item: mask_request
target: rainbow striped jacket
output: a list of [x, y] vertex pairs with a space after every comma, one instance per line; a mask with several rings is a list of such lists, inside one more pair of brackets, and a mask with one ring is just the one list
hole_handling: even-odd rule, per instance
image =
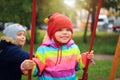
[[78, 80], [78, 77], [76, 75], [76, 71], [77, 71], [84, 68], [85, 67], [85, 63], [84, 65], [81, 57], [80, 52], [80, 51], [78, 47], [74, 42], [75, 41], [71, 40], [65, 45], [62, 45], [62, 46], [58, 48], [54, 42], [55, 41], [52, 40], [48, 41], [43, 44], [39, 47], [38, 48], [35, 55], [35, 58], [32, 59], [35, 61], [36, 65], [35, 65], [33, 70], [32, 71], [33, 76], [38, 76], [38, 80]]

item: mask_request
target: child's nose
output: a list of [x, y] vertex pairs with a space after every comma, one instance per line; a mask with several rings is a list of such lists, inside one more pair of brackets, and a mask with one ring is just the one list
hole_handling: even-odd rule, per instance
[[22, 39], [25, 39], [25, 37], [26, 36], [22, 35]]

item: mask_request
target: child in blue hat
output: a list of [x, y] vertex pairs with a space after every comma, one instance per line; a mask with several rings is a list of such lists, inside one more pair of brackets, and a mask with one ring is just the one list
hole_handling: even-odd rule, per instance
[[24, 27], [22, 25], [18, 24], [11, 24], [13, 25], [6, 26], [4, 30], [3, 29], [4, 36], [1, 36], [0, 39], [0, 80], [21, 80], [22, 73], [20, 69], [20, 65], [24, 60], [29, 58], [29, 56], [28, 52], [26, 52], [21, 49], [24, 45], [26, 40], [26, 31]]

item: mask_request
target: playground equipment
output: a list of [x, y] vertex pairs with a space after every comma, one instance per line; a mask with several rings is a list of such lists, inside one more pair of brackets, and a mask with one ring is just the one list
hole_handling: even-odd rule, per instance
[[[94, 21], [94, 26], [91, 39], [90, 42], [89, 51], [88, 55], [92, 49], [94, 41], [94, 35], [95, 37], [96, 29], [98, 20], [99, 12], [100, 14], [100, 9], [102, 4], [102, 0], [99, 0], [98, 3], [98, 8], [96, 12], [95, 23]], [[88, 78], [88, 68], [90, 60], [88, 58], [86, 64], [83, 74], [82, 79], [78, 79], [81, 80], [87, 80]], [[93, 60], [92, 62], [94, 64], [95, 64]]]
[[[32, 59], [33, 52], [34, 46], [34, 34], [35, 28], [36, 16], [36, 0], [33, 0], [32, 9], [32, 25], [31, 34], [30, 47], [30, 59]], [[33, 71], [29, 70], [28, 75], [28, 80], [32, 80], [31, 76], [31, 72]]]
[[118, 43], [117, 44], [115, 53], [114, 58], [111, 69], [110, 73], [109, 80], [115, 80], [116, 74], [116, 73], [120, 59], [120, 37], [119, 35]]
[[[35, 25], [36, 19], [35, 21], [36, 15], [36, 0], [33, 0], [32, 11], [32, 24], [31, 35], [30, 48], [30, 59], [32, 59], [33, 48], [34, 42], [34, 31]], [[98, 3], [98, 10], [96, 12], [96, 16], [95, 20], [94, 27], [92, 34], [91, 41], [90, 41], [89, 54], [91, 51], [93, 46], [94, 40], [94, 38], [96, 30], [98, 19], [99, 14], [102, 3], [102, 0], [99, 0]], [[88, 78], [88, 70], [89, 62], [92, 60], [87, 59], [86, 65], [84, 71], [82, 79], [78, 79], [81, 80], [87, 80]], [[28, 80], [31, 80], [31, 69], [28, 74]]]

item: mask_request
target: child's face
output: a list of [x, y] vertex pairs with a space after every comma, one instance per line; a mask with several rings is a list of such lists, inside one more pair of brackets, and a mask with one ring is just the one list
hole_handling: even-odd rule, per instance
[[17, 43], [19, 46], [23, 46], [25, 44], [26, 40], [26, 36], [24, 31], [19, 31], [17, 34], [16, 39]]
[[72, 31], [71, 33], [70, 29], [66, 28], [63, 28], [55, 32], [55, 37], [57, 40], [58, 41], [61, 43], [63, 43], [63, 44], [68, 42], [71, 38], [72, 36]]

